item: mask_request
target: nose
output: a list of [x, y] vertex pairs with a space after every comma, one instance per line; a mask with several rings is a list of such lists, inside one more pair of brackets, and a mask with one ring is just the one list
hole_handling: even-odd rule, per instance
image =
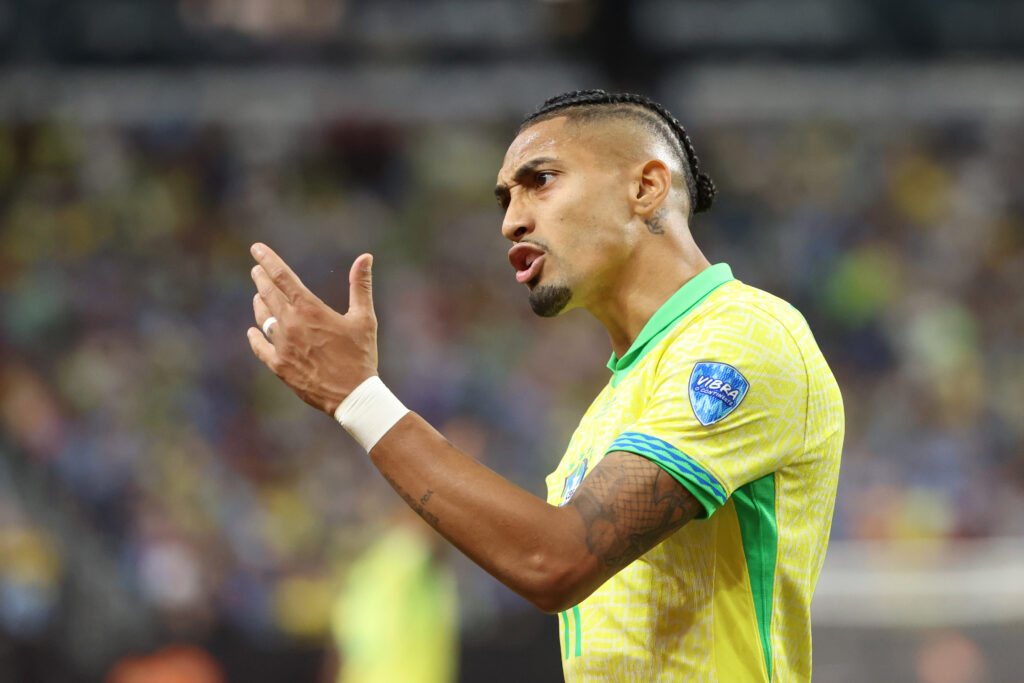
[[513, 242], [517, 242], [528, 234], [533, 231], [533, 220], [531, 215], [527, 208], [521, 200], [517, 200], [514, 192], [506, 211], [501, 228], [503, 236]]

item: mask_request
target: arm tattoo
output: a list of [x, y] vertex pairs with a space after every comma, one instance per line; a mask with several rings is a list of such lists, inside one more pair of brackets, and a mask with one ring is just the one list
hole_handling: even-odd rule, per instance
[[699, 513], [703, 507], [691, 493], [656, 463], [632, 453], [616, 452], [608, 454], [582, 483], [571, 503], [581, 515], [586, 533], [587, 548], [604, 566], [616, 572], [655, 546]]
[[668, 213], [666, 208], [660, 208], [655, 210], [649, 218], [644, 221], [650, 233], [655, 234], [664, 234], [665, 232], [662, 222]]
[[382, 472], [383, 476], [404, 501], [429, 524], [435, 529], [439, 529], [439, 518], [435, 515], [425, 509], [425, 505], [433, 494], [432, 490], [428, 489], [424, 495], [418, 500], [412, 495], [401, 487], [395, 479], [386, 472]]

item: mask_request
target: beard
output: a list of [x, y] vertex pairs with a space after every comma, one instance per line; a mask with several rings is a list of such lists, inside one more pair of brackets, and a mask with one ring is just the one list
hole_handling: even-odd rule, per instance
[[572, 296], [572, 292], [569, 287], [562, 285], [551, 285], [547, 286], [538, 286], [530, 292], [529, 301], [532, 310], [536, 314], [543, 317], [552, 317], [558, 315], [568, 304]]

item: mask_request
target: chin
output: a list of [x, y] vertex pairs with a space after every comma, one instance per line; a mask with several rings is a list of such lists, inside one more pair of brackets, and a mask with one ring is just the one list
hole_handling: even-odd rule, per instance
[[553, 317], [565, 310], [572, 297], [572, 292], [569, 287], [562, 285], [539, 285], [530, 292], [529, 301], [531, 308], [535, 314], [544, 317]]

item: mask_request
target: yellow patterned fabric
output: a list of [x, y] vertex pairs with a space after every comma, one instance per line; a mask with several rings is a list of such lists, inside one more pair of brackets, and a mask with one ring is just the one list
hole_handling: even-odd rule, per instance
[[558, 468], [547, 479], [549, 504], [567, 504], [583, 479], [609, 451], [627, 451], [655, 461], [691, 491], [704, 507], [704, 513], [614, 576], [583, 602], [560, 615], [561, 652], [566, 681], [686, 681], [690, 682], [805, 681], [811, 676], [810, 603], [829, 538], [845, 423], [840, 391], [802, 316], [788, 303], [734, 279], [728, 265], [718, 263], [691, 279], [652, 317], [627, 353], [608, 362], [614, 376], [585, 413]]

